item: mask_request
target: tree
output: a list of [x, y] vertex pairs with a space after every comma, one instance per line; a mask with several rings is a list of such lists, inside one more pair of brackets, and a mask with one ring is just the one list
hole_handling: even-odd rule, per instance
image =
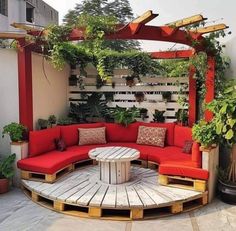
[[[128, 0], [115, 0], [111, 1], [105, 0], [83, 0], [81, 4], [76, 4], [75, 8], [74, 10], [70, 10], [65, 16], [63, 20], [67, 25], [69, 25], [73, 26], [77, 25], [78, 20], [78, 16], [82, 14], [87, 14], [93, 16], [112, 16], [116, 18], [118, 22], [123, 24], [127, 23], [133, 19], [133, 13], [129, 3]], [[126, 50], [139, 49], [140, 45], [138, 41], [124, 40], [109, 40], [105, 42], [105, 46], [113, 50], [120, 51]]]

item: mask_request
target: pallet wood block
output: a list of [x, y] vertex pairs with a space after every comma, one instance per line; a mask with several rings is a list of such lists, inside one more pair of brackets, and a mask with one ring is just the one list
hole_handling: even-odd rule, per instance
[[56, 179], [56, 174], [46, 174], [45, 177], [46, 182], [51, 183], [55, 181]]
[[208, 193], [204, 194], [200, 199], [201, 199], [201, 203], [202, 205], [206, 205], [208, 202]]
[[61, 202], [57, 201], [54, 201], [53, 206], [55, 210], [60, 211], [64, 211], [65, 207], [65, 204]]
[[158, 177], [159, 181], [159, 184], [164, 185], [168, 185], [168, 177], [165, 175], [159, 175], [159, 179]]
[[130, 210], [130, 219], [135, 219], [133, 220], [139, 219], [143, 219], [143, 209], [134, 208]]
[[32, 191], [32, 192], [31, 196], [33, 201], [36, 202], [40, 201], [39, 200], [39, 195]]
[[102, 209], [98, 207], [89, 207], [89, 216], [92, 217], [97, 217], [98, 218], [102, 216]]
[[26, 179], [26, 180], [30, 179], [32, 175], [31, 172], [27, 171], [21, 170], [21, 177], [22, 179]]
[[202, 192], [205, 192], [206, 190], [206, 185], [207, 187], [206, 181], [202, 180], [194, 180], [194, 186], [193, 184], [194, 190]]
[[171, 213], [176, 214], [174, 213], [179, 213], [183, 211], [183, 204], [181, 203], [176, 203], [172, 205], [171, 208]]

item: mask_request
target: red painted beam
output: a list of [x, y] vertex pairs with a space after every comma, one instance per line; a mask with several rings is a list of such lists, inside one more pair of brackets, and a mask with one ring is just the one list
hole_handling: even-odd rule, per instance
[[[169, 33], [163, 33], [167, 31], [167, 30], [166, 26], [152, 26], [140, 24], [137, 31], [137, 24], [129, 23], [131, 24], [129, 24], [125, 26], [119, 25], [119, 26], [116, 32], [112, 34], [106, 35], [106, 39], [116, 40], [117, 39], [133, 39], [161, 41], [178, 43], [190, 46], [191, 48], [193, 45], [193, 40], [197, 41], [200, 43], [195, 47], [198, 51], [203, 50], [203, 45], [202, 47], [201, 42], [205, 39], [199, 33], [196, 39], [196, 33], [189, 32], [183, 31], [185, 30], [176, 29], [174, 30], [170, 28], [170, 29]], [[84, 38], [84, 29], [82, 28], [75, 28], [77, 29], [73, 29], [70, 35], [70, 39], [71, 41], [78, 40], [83, 40]]]
[[[211, 102], [214, 98], [215, 84], [215, 61], [214, 57], [210, 56], [208, 56], [207, 62], [208, 68], [205, 81], [206, 89], [205, 102], [207, 103]], [[213, 113], [209, 111], [205, 111], [205, 120], [209, 122], [213, 117]]]
[[19, 96], [19, 111], [20, 123], [24, 124], [29, 130], [33, 130], [33, 116], [32, 87], [32, 55], [31, 48], [29, 47], [22, 48], [22, 47], [18, 49], [18, 74]]
[[184, 58], [188, 58], [192, 57], [195, 53], [195, 50], [180, 50], [176, 51], [166, 51], [152, 52], [150, 53], [152, 58], [155, 59], [171, 59]]
[[197, 86], [196, 79], [194, 78], [195, 70], [195, 69], [192, 65], [189, 70], [189, 116], [188, 123], [189, 121], [189, 125], [191, 128], [196, 121], [197, 111]]

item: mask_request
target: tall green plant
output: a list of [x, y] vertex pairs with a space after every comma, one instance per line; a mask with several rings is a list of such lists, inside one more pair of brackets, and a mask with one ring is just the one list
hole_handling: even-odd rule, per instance
[[10, 155], [5, 157], [1, 160], [0, 161], [0, 179], [7, 178], [12, 178], [10, 177], [14, 176], [14, 171], [13, 164], [15, 160], [16, 156], [16, 154], [12, 154]]

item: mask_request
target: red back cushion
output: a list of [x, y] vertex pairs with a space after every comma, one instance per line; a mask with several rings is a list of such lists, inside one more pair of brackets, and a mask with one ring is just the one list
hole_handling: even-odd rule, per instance
[[140, 123], [141, 122], [136, 122], [131, 124], [126, 127], [116, 123], [105, 123], [106, 130], [107, 134], [107, 142], [136, 142], [138, 134], [138, 130]]
[[176, 125], [174, 129], [174, 145], [179, 147], [183, 147], [186, 140], [192, 140], [192, 132], [191, 128], [182, 126]]
[[61, 137], [64, 141], [67, 147], [68, 146], [78, 145], [79, 141], [78, 128], [96, 128], [104, 126], [102, 123], [93, 123], [91, 124], [78, 124], [65, 126], [61, 126]]
[[168, 129], [166, 131], [166, 137], [165, 142], [166, 144], [172, 146], [170, 145], [174, 145], [174, 130], [175, 124], [173, 123], [144, 123], [144, 121], [141, 125], [149, 127], [159, 127]]
[[35, 131], [31, 131], [29, 135], [29, 156], [31, 157], [39, 155], [53, 150], [56, 148], [55, 145], [55, 139], [59, 139], [60, 137], [60, 127], [53, 127], [55, 128], [44, 129], [46, 130]]

